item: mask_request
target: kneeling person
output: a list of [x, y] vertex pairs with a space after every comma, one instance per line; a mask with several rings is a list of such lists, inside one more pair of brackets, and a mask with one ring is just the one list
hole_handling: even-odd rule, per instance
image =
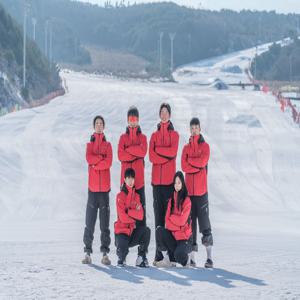
[[125, 169], [124, 182], [120, 192], [118, 193], [116, 198], [117, 212], [117, 220], [114, 225], [115, 237], [115, 243], [117, 248], [118, 264], [120, 266], [124, 266], [126, 261], [126, 257], [129, 252], [130, 247], [138, 246], [138, 256], [136, 262], [136, 266], [143, 267], [148, 267], [149, 265], [146, 257], [150, 240], [150, 229], [144, 225], [136, 227], [136, 222], [144, 219], [144, 211], [141, 203], [139, 194], [136, 191], [134, 186], [135, 178], [135, 171], [131, 168]]
[[167, 251], [168, 256], [164, 255], [164, 259], [157, 262], [156, 267], [169, 267], [176, 266], [176, 262], [181, 264], [183, 266], [189, 265], [189, 254], [191, 251], [191, 239], [192, 234], [191, 221], [191, 202], [185, 185], [183, 173], [179, 171], [175, 174], [173, 182], [173, 193], [168, 202], [167, 210], [165, 218], [165, 227], [159, 226], [157, 227], [156, 232], [158, 243], [158, 247], [160, 251]]

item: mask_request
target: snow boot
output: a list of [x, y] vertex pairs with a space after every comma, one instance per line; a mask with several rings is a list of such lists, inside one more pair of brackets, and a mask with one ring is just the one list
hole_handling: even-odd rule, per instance
[[82, 264], [91, 264], [92, 262], [90, 254], [86, 254], [84, 259], [82, 260]]
[[111, 262], [107, 254], [105, 253], [103, 253], [103, 256], [101, 260], [101, 263], [105, 265], [111, 265]]

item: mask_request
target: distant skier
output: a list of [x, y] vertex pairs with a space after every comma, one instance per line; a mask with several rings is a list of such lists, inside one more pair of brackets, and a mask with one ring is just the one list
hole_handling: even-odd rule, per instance
[[[164, 103], [160, 105], [159, 114], [161, 121], [157, 126], [157, 130], [151, 136], [149, 148], [149, 158], [152, 164], [152, 173], [153, 201], [155, 221], [155, 228], [165, 225], [165, 216], [167, 208], [168, 200], [171, 196], [173, 191], [173, 179], [176, 169], [176, 158], [178, 149], [179, 135], [174, 129], [172, 122], [170, 121], [171, 111], [170, 104]], [[156, 235], [156, 249], [155, 258], [153, 264], [155, 266], [157, 262], [163, 259], [163, 254], [158, 249], [158, 241]]]
[[191, 203], [185, 183], [183, 173], [180, 171], [175, 174], [173, 182], [173, 188], [172, 195], [168, 202], [167, 210], [165, 218], [165, 227], [159, 225], [156, 229], [156, 231], [158, 242], [158, 248], [161, 252], [166, 251], [168, 255], [164, 255], [164, 258], [156, 263], [156, 267], [171, 267], [176, 266], [176, 262], [181, 264], [183, 266], [189, 265], [189, 254], [191, 251], [191, 239], [192, 234], [191, 221]]
[[213, 239], [211, 231], [211, 226], [209, 218], [208, 196], [207, 181], [207, 167], [210, 154], [210, 147], [205, 141], [201, 133], [200, 122], [198, 118], [193, 118], [190, 122], [190, 126], [191, 136], [188, 143], [184, 146], [181, 159], [182, 170], [185, 172], [186, 184], [192, 204], [192, 220], [193, 242], [192, 247], [193, 251], [191, 257], [191, 265], [196, 265], [195, 258], [195, 252], [198, 251], [197, 238], [197, 222], [198, 220], [200, 232], [202, 233], [202, 244], [206, 247], [207, 257], [205, 267], [212, 268], [213, 264], [211, 253], [213, 243]]
[[143, 267], [148, 267], [149, 265], [146, 255], [147, 253], [150, 240], [150, 229], [142, 224], [136, 226], [137, 222], [143, 220], [144, 216], [144, 210], [140, 200], [140, 196], [135, 189], [135, 171], [131, 168], [127, 168], [124, 173], [124, 181], [121, 190], [116, 196], [117, 216], [117, 220], [114, 225], [115, 237], [115, 243], [117, 248], [118, 266], [122, 266], [126, 265], [126, 258], [130, 247], [138, 246], [138, 256], [136, 260], [136, 266]]
[[88, 199], [86, 210], [86, 223], [83, 240], [85, 246], [84, 250], [86, 254], [82, 262], [85, 264], [89, 264], [92, 262], [90, 254], [93, 253], [92, 246], [94, 235], [95, 224], [97, 219], [98, 209], [99, 211], [100, 226], [101, 236], [101, 245], [100, 250], [103, 254], [101, 262], [106, 265], [110, 265], [111, 262], [108, 256], [110, 249], [109, 247], [111, 242], [109, 226], [110, 216], [109, 194], [111, 187], [110, 169], [112, 164], [112, 159], [113, 157], [111, 144], [107, 141], [103, 131], [104, 131], [105, 123], [102, 116], [96, 116], [93, 121], [94, 129], [95, 131], [86, 147], [86, 159], [88, 163], [89, 180]]

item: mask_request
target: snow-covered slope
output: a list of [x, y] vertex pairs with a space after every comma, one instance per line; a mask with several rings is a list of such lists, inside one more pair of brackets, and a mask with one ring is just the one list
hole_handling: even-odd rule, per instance
[[[205, 296], [209, 299], [258, 299], [295, 299], [300, 296], [300, 287], [296, 279], [300, 274], [300, 266], [297, 260], [299, 250], [300, 200], [299, 180], [300, 176], [300, 131], [279, 109], [272, 96], [248, 90], [233, 89], [221, 91], [195, 85], [180, 79], [180, 69], [177, 79], [181, 84], [167, 84], [120, 80], [76, 73], [65, 73], [70, 92], [44, 106], [7, 115], [0, 119], [0, 298], [30, 299], [55, 297], [62, 298], [138, 299], [142, 296], [151, 299], [177, 299], [182, 298], [199, 299]], [[106, 137], [112, 142], [114, 153], [112, 172], [111, 215], [111, 230], [115, 217], [115, 195], [118, 191], [120, 164], [117, 159], [117, 145], [120, 134], [125, 130], [127, 109], [131, 105], [136, 105], [140, 111], [142, 129], [149, 139], [157, 125], [159, 104], [164, 101], [170, 102], [172, 109], [172, 120], [180, 135], [178, 166], [183, 145], [189, 140], [189, 118], [196, 116], [200, 117], [203, 134], [211, 147], [211, 159], [209, 165], [209, 194], [211, 217], [215, 239], [215, 270], [211, 271], [201, 269], [164, 271], [155, 269], [145, 270], [106, 268], [99, 265], [100, 258], [95, 254], [95, 266], [89, 267], [79, 265], [82, 254], [82, 239], [87, 191], [87, 166], [85, 160], [85, 145], [92, 132], [92, 119], [97, 114], [103, 115], [106, 121]], [[151, 166], [146, 156], [146, 194], [148, 225], [153, 229], [152, 191], [150, 183]], [[229, 61], [243, 69], [243, 61], [249, 61], [254, 51], [250, 50], [217, 59], [219, 66], [227, 65]], [[198, 74], [201, 78], [222, 76], [219, 68], [207, 74]], [[153, 258], [154, 236], [152, 236], [149, 258]], [[204, 253], [199, 252], [197, 259], [201, 266], [204, 260]], [[129, 259], [129, 264], [134, 262], [136, 250], [132, 250]], [[99, 246], [98, 229], [95, 236], [95, 251]], [[115, 264], [115, 248], [112, 242], [112, 259]], [[233, 80], [245, 78], [243, 73]]]
[[[268, 50], [272, 43], [267, 43], [259, 46], [235, 52], [209, 59], [185, 65], [177, 69], [174, 73], [174, 79], [179, 83], [199, 85], [204, 84], [211, 84], [215, 79], [220, 79], [228, 84], [233, 83], [239, 83], [240, 81], [244, 83], [250, 83], [249, 78], [245, 72], [245, 69], [249, 68], [251, 60], [255, 57], [255, 54], [259, 55]], [[283, 46], [290, 44], [291, 40], [287, 37], [285, 40], [275, 42]]]

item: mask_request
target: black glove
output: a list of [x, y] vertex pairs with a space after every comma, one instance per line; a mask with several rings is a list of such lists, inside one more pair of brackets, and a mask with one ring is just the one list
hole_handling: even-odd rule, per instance
[[93, 134], [90, 139], [90, 142], [95, 142], [95, 136]]

